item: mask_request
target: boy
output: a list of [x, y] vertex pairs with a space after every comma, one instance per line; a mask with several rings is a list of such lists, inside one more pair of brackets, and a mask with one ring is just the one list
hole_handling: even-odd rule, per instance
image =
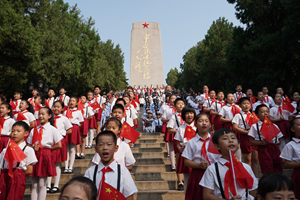
[[124, 96], [123, 99], [125, 100], [126, 104], [124, 108], [125, 108], [125, 121], [132, 127], [133, 127], [137, 124], [137, 120], [136, 109], [132, 106], [131, 106], [130, 102], [130, 97], [128, 96]]
[[56, 97], [55, 101], [61, 100], [60, 101], [64, 102], [64, 104], [65, 108], [63, 109], [67, 109], [70, 98], [70, 97], [65, 94], [66, 92], [66, 91], [65, 87], [61, 87], [60, 86], [59, 91], [60, 96]]
[[[225, 187], [227, 180], [232, 177], [226, 177], [227, 172], [230, 172], [228, 166], [230, 157], [229, 150], [234, 154], [239, 148], [239, 141], [237, 137], [234, 132], [229, 129], [224, 128], [215, 132], [212, 138], [215, 147], [223, 156], [214, 164], [209, 166], [206, 170], [199, 184], [203, 187], [203, 199], [206, 200], [223, 199], [228, 198], [226, 199], [236, 200], [240, 199], [247, 200], [245, 199], [253, 200], [256, 195], [256, 190], [258, 186], [258, 182], [250, 166], [244, 163], [241, 163], [244, 168], [248, 173], [249, 177], [251, 176], [253, 180], [253, 184], [251, 189], [246, 189], [241, 186], [238, 181], [234, 180], [236, 189], [236, 197], [232, 194], [230, 189]], [[227, 196], [223, 195], [229, 191]], [[245, 179], [241, 181], [246, 181]]]
[[[126, 167], [122, 165], [118, 165], [114, 158], [114, 153], [118, 151], [117, 141], [117, 137], [113, 132], [109, 131], [104, 131], [99, 133], [96, 137], [96, 145], [95, 149], [101, 158], [101, 162], [97, 165], [91, 167], [86, 171], [84, 176], [95, 182], [98, 191], [101, 189], [100, 186], [101, 181], [103, 181], [121, 192], [127, 200], [133, 200], [133, 194], [137, 192], [137, 189], [133, 180], [130, 173]], [[99, 192], [99, 196], [103, 193]], [[120, 180], [119, 184], [117, 180]]]
[[24, 121], [19, 121], [14, 123], [11, 134], [10, 135], [11, 139], [15, 142], [24, 153], [27, 157], [19, 163], [14, 162], [13, 167], [14, 170], [13, 175], [13, 180], [8, 174], [8, 162], [4, 158], [6, 152], [5, 148], [0, 155], [0, 169], [1, 167], [0, 174], [1, 172], [0, 181], [0, 200], [8, 200], [23, 199], [24, 193], [25, 192], [26, 178], [25, 176], [28, 176], [32, 174], [33, 166], [37, 161], [34, 150], [26, 144], [24, 140], [27, 135], [28, 137], [29, 131], [28, 133], [29, 127]]
[[154, 132], [153, 123], [154, 120], [152, 112], [149, 110], [147, 110], [148, 117], [147, 115], [147, 117], [143, 117], [142, 120], [144, 121], [145, 125], [145, 132], [148, 133], [152, 133]]
[[257, 106], [262, 104], [266, 105], [268, 109], [270, 108], [269, 103], [264, 102], [265, 97], [264, 96], [263, 92], [259, 91], [257, 94], [257, 97], [258, 101], [257, 102], [253, 104], [253, 109], [251, 110], [255, 111]]
[[242, 94], [242, 86], [239, 84], [238, 84], [235, 89], [236, 91], [236, 93], [234, 93], [235, 100], [235, 103], [239, 104], [237, 103], [239, 103], [239, 99], [243, 97], [247, 97], [246, 96], [243, 92]]
[[201, 94], [199, 99], [200, 111], [202, 109], [202, 105], [203, 105], [205, 101], [209, 99], [209, 93], [208, 95], [209, 89], [207, 85], [204, 85], [203, 88], [203, 94]]
[[124, 116], [124, 107], [120, 104], [115, 104], [112, 109], [111, 117], [115, 117], [121, 121], [123, 125], [124, 120], [125, 122], [124, 118], [125, 114]]
[[53, 109], [53, 105], [55, 98], [54, 99], [55, 93], [55, 92], [53, 88], [49, 88], [48, 93], [48, 97], [50, 98], [47, 99], [48, 103], [50, 109]]
[[250, 127], [248, 123], [252, 114], [249, 110], [251, 109], [251, 106], [250, 99], [246, 97], [242, 97], [239, 102], [240, 107], [242, 110], [240, 114], [235, 115], [235, 116], [232, 121], [233, 127], [233, 131], [234, 131], [240, 134], [240, 141], [241, 151], [243, 155], [244, 163], [245, 163], [251, 166], [252, 163], [252, 169], [256, 177], [258, 177], [259, 173], [258, 155], [257, 151], [257, 147], [252, 146], [249, 142], [249, 138], [248, 134]]
[[[258, 146], [258, 153], [259, 163], [261, 168], [261, 172], [264, 174], [270, 172], [274, 172], [283, 173], [283, 169], [282, 160], [279, 156], [280, 156], [280, 151], [278, 147], [280, 143], [280, 138], [284, 136], [281, 132], [269, 142], [265, 139], [264, 135], [260, 132], [265, 116], [269, 117], [269, 108], [264, 104], [257, 106], [256, 110], [255, 111], [256, 116], [258, 117], [260, 121], [256, 124], [253, 124], [250, 129], [248, 133], [249, 139], [250, 144], [254, 146]], [[274, 124], [274, 126], [278, 127]]]
[[33, 88], [32, 92], [30, 93], [32, 93], [32, 97], [28, 99], [28, 102], [32, 105], [34, 106], [35, 105], [34, 100], [34, 99], [39, 93], [38, 89], [37, 88]]
[[270, 96], [268, 96], [268, 89], [265, 85], [263, 88], [262, 86], [262, 90], [264, 97], [264, 102], [269, 104], [270, 108], [271, 107], [275, 106], [275, 103], [272, 97]]
[[13, 104], [17, 107], [13, 110], [11, 111], [13, 111], [13, 115], [14, 115], [19, 111], [20, 111], [19, 107], [21, 102], [21, 99], [23, 95], [23, 93], [19, 91], [16, 91], [14, 94], [14, 99], [12, 103], [15, 103]]
[[162, 116], [157, 109], [156, 114], [156, 116], [154, 118], [154, 131], [157, 132], [161, 132], [163, 122], [162, 124]]

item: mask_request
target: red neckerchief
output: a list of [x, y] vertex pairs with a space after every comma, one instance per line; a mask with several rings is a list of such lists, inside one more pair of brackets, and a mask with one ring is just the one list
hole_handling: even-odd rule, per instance
[[181, 125], [183, 125], [184, 121], [183, 122], [182, 116], [179, 112], [177, 116], [179, 116], [181, 121]]
[[[269, 98], [268, 95], [265, 95], [265, 97], [264, 102], [268, 103], [269, 102]], [[266, 99], [267, 99], [267, 100], [266, 101]]]
[[225, 102], [225, 101], [220, 102], [219, 100], [217, 103], [221, 104], [221, 108], [226, 105]]
[[231, 111], [233, 115], [233, 118], [236, 114], [240, 113], [240, 109], [235, 105], [233, 104], [227, 107], [231, 107]]

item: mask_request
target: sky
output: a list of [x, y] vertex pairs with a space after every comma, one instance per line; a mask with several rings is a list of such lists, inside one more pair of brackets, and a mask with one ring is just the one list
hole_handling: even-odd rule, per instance
[[224, 17], [235, 26], [243, 26], [236, 18], [234, 5], [227, 2], [227, 0], [171, 0], [153, 0], [149, 1], [141, 0], [109, 0], [105, 1], [95, 0], [65, 0], [71, 7], [76, 4], [84, 18], [92, 17], [95, 21], [95, 28], [98, 32], [102, 41], [112, 40], [115, 45], [119, 43], [124, 55], [124, 69], [128, 80], [130, 76], [130, 51], [132, 23], [145, 21], [150, 22], [158, 22], [161, 31], [162, 49], [163, 58], [164, 78], [165, 80], [170, 69], [176, 67], [180, 72], [180, 63], [183, 62], [182, 57], [188, 50], [198, 42], [204, 39], [205, 35], [213, 22], [220, 17]]

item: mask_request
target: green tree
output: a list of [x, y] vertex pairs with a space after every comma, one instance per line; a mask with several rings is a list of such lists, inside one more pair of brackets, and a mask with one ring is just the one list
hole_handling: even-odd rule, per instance
[[175, 66], [175, 68], [170, 70], [167, 75], [166, 82], [167, 84], [172, 86], [176, 88], [178, 87], [178, 79], [179, 73], [177, 68]]

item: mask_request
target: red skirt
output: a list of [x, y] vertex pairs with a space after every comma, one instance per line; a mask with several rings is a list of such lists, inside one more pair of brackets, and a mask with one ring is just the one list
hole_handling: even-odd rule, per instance
[[80, 131], [81, 135], [87, 136], [89, 125], [89, 119], [88, 121], [85, 117], [84, 119], [84, 122], [81, 122]]
[[249, 136], [244, 134], [239, 134], [240, 136], [240, 146], [242, 154], [248, 154], [252, 152], [253, 150], [252, 146], [249, 142]]
[[173, 139], [173, 145], [175, 155], [176, 153], [180, 153], [177, 147], [177, 143], [178, 141]]
[[97, 121], [101, 121], [102, 115], [102, 108], [99, 108], [98, 113], [95, 114], [94, 116], [95, 116]]
[[92, 119], [88, 120], [89, 126], [89, 128], [94, 129], [98, 128], [97, 127], [97, 123], [95, 115], [93, 115]]
[[62, 162], [67, 160], [67, 145], [65, 141], [65, 138], [64, 138], [61, 140], [62, 148], [52, 151], [51, 154], [53, 162]]
[[167, 127], [166, 129], [167, 124], [165, 123], [163, 123], [161, 131], [161, 133], [166, 133], [166, 131]]
[[192, 172], [192, 168], [190, 168], [186, 166], [185, 167], [184, 161], [184, 157], [180, 156], [183, 154], [180, 154], [179, 157], [178, 162], [176, 166], [176, 173], [182, 173], [187, 174]]
[[169, 133], [167, 127], [166, 129], [165, 136], [164, 137], [164, 141], [167, 142], [173, 142], [174, 134], [171, 134]]
[[78, 126], [79, 125], [73, 124], [71, 125], [73, 125], [72, 129], [72, 133], [68, 135], [66, 135], [66, 143], [69, 144], [81, 144], [80, 130]]
[[274, 123], [278, 126], [278, 127], [282, 133], [284, 137], [288, 138], [290, 137], [289, 130], [289, 126], [290, 126], [288, 121], [284, 120], [282, 121]]
[[9, 140], [9, 136], [3, 135], [1, 135], [0, 140], [0, 151], [1, 153], [3, 149], [6, 148], [7, 144]]
[[227, 129], [233, 130], [233, 128], [231, 127], [233, 127], [231, 122], [228, 122], [224, 123], [224, 128], [229, 128]]
[[45, 148], [41, 149], [38, 149], [40, 150], [35, 152], [38, 161], [33, 167], [33, 172], [31, 176], [36, 177], [51, 177], [56, 176], [56, 170], [54, 161], [52, 159], [51, 152], [50, 148]]
[[291, 179], [294, 185], [295, 190], [294, 191], [296, 199], [300, 199], [300, 189], [299, 191], [300, 185], [300, 168], [295, 168], [293, 171], [293, 173]]
[[205, 170], [200, 169], [196, 169], [194, 168], [191, 173], [189, 179], [187, 186], [186, 194], [185, 199], [186, 200], [195, 200], [195, 199], [199, 200], [203, 200], [203, 187], [199, 185], [200, 182], [203, 175], [205, 171]]
[[265, 146], [258, 146], [258, 153], [259, 163], [261, 168], [261, 172], [264, 173], [270, 173], [272, 172], [283, 173], [283, 166], [282, 159], [278, 156], [280, 156], [280, 151], [277, 144], [269, 143]]
[[224, 128], [224, 123], [220, 121], [220, 117], [218, 114], [216, 117], [215, 115], [214, 122], [214, 128], [216, 132], [218, 130]]
[[1, 170], [0, 183], [0, 199], [11, 200], [23, 200], [24, 192], [25, 194], [26, 179], [24, 171], [20, 169], [14, 169], [13, 176], [13, 180], [8, 174], [8, 169], [3, 169]]

